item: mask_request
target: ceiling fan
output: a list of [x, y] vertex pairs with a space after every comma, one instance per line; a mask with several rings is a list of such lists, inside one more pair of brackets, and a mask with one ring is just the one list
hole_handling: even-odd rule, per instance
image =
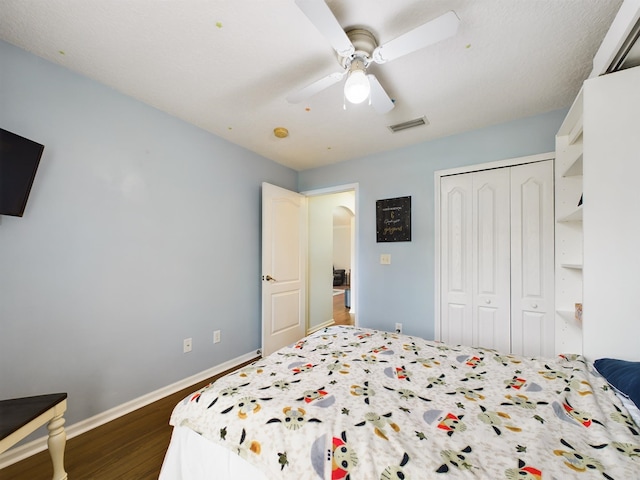
[[341, 26], [324, 0], [295, 0], [296, 4], [308, 18], [327, 39], [338, 55], [341, 70], [330, 74], [287, 96], [287, 101], [291, 103], [299, 103], [340, 81], [346, 75], [344, 98], [354, 104], [361, 103], [367, 99], [372, 107], [380, 114], [388, 113], [394, 107], [394, 103], [374, 75], [366, 73], [367, 67], [373, 62], [382, 64], [436, 43], [454, 35], [458, 29], [459, 19], [452, 10], [380, 46], [373, 34], [366, 29], [356, 28], [346, 31]]

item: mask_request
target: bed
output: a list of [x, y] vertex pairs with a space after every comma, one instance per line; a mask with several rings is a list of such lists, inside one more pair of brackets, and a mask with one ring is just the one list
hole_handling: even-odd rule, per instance
[[[447, 345], [415, 337], [356, 327], [336, 326], [323, 329], [263, 359], [230, 374], [185, 398], [175, 407], [169, 422], [174, 428], [160, 476], [161, 480], [219, 479], [429, 479], [433, 478], [540, 479], [640, 479], [640, 429], [631, 414], [635, 405], [616, 390], [608, 380], [580, 355], [562, 355], [553, 359], [523, 358], [486, 349]], [[618, 363], [608, 360], [598, 369], [619, 373]], [[623, 383], [639, 378], [636, 364], [635, 369], [621, 377]]]

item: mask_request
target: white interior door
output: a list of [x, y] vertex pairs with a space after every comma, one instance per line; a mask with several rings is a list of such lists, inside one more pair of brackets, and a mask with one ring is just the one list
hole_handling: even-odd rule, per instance
[[305, 286], [306, 276], [307, 213], [305, 196], [267, 183], [262, 183], [262, 351], [265, 356], [304, 337], [306, 333], [306, 290]]
[[473, 343], [472, 332], [473, 291], [472, 240], [472, 175], [453, 175], [441, 178], [441, 201], [440, 231], [441, 261], [440, 290], [441, 294], [440, 327], [441, 340], [446, 343], [471, 345]]
[[465, 174], [472, 177], [473, 200], [472, 204], [473, 291], [473, 346], [492, 348], [505, 352], [510, 351], [511, 345], [510, 279], [510, 208], [509, 204], [510, 188], [510, 168], [501, 168]]
[[513, 353], [528, 356], [551, 356], [555, 355], [554, 268], [554, 210], [553, 160], [511, 167], [511, 240], [512, 262], [511, 270], [512, 348]]

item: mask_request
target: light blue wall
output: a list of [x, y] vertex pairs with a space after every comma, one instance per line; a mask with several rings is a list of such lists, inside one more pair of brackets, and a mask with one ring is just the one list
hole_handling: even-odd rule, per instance
[[[544, 114], [441, 139], [406, 148], [299, 173], [298, 189], [304, 191], [352, 183], [359, 183], [359, 199], [357, 221], [359, 225], [357, 279], [359, 287], [358, 312], [359, 326], [392, 330], [396, 322], [402, 322], [404, 333], [432, 339], [434, 335], [434, 172], [439, 170], [554, 151], [555, 147], [555, 135], [566, 113], [565, 109]], [[412, 242], [376, 243], [375, 203], [378, 199], [412, 196]], [[380, 265], [379, 256], [383, 253], [391, 253], [392, 265]]]
[[[445, 168], [553, 151], [555, 133], [566, 112], [559, 111], [299, 174], [87, 79], [0, 41], [0, 126], [44, 144], [45, 150], [24, 218], [0, 217], [0, 399], [62, 390], [70, 394], [69, 425], [260, 347], [260, 184], [264, 181], [299, 191], [352, 183], [359, 183], [359, 318], [363, 326], [389, 329], [399, 320], [407, 333], [433, 337], [433, 171]], [[412, 195], [413, 242], [376, 244], [375, 240], [375, 200]], [[182, 354], [182, 338], [193, 337], [193, 352]], [[214, 346], [210, 340], [214, 329], [221, 329], [223, 342]], [[391, 253], [392, 265], [379, 265], [379, 253]]]
[[[0, 126], [46, 145], [24, 218], [0, 216], [0, 399], [59, 391], [69, 392], [68, 425], [249, 352], [260, 348], [260, 187], [263, 180], [295, 191], [297, 173], [85, 78], [0, 41]], [[182, 339], [193, 337], [193, 352], [182, 354]], [[215, 329], [222, 331], [222, 342], [213, 346], [212, 336]]]

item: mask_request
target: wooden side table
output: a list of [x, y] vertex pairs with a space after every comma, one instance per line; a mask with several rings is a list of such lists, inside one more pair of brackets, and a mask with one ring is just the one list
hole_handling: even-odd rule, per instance
[[63, 416], [67, 406], [66, 399], [67, 393], [58, 393], [6, 400], [0, 401], [0, 454], [46, 423], [49, 433], [48, 442], [47, 442], [53, 465], [53, 480], [67, 480], [67, 474], [64, 469], [64, 452], [66, 441], [66, 434], [64, 428], [65, 421]]

